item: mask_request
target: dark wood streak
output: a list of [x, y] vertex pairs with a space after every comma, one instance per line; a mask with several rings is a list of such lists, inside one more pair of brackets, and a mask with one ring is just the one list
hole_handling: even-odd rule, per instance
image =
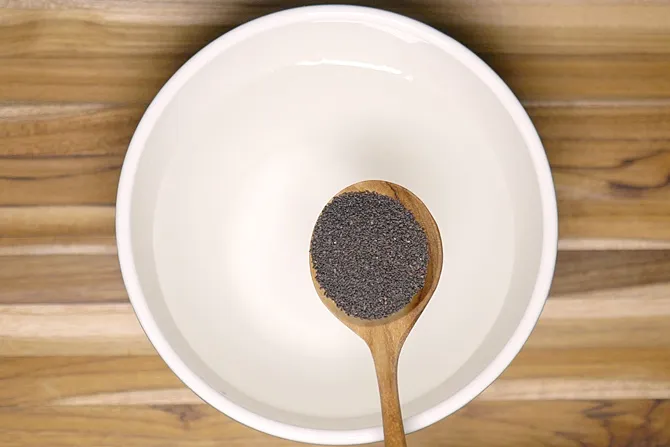
[[594, 407], [583, 411], [583, 413], [587, 418], [596, 420], [606, 433], [607, 437], [608, 447], [613, 447], [616, 439], [611, 426], [611, 419], [620, 416], [622, 413], [610, 410], [613, 406], [612, 402], [604, 401], [599, 403]]
[[594, 406], [583, 411], [583, 413], [587, 418], [601, 421], [609, 419], [621, 415], [621, 413], [616, 411], [611, 410], [613, 406], [612, 402], [606, 401], [599, 401]]
[[33, 154], [29, 155], [23, 154], [4, 154], [0, 153], [0, 160], [52, 160], [75, 159], [87, 159], [106, 158], [110, 158], [110, 155], [106, 153], [97, 154], [93, 153], [83, 153], [61, 154], [47, 154], [49, 155]]
[[632, 287], [654, 284], [670, 283], [670, 251], [660, 250], [631, 251], [615, 250], [605, 251], [559, 251], [557, 259], [555, 278], [551, 291], [552, 297], [556, 298], [573, 293], [584, 293], [590, 291]]
[[[613, 410], [614, 404], [610, 401], [601, 401], [591, 408], [586, 409], [581, 413], [589, 419], [596, 420], [605, 432], [607, 439], [607, 445], [611, 447], [618, 446], [632, 447], [663, 446], [670, 445], [670, 439], [661, 439], [663, 435], [654, 429], [655, 421], [652, 419], [657, 410], [667, 406], [668, 401], [657, 399], [648, 402], [649, 407], [641, 417], [642, 421], [628, 430], [621, 430], [621, 426], [624, 425], [621, 421], [629, 416], [624, 412]], [[670, 414], [670, 408], [664, 408], [665, 413]], [[568, 438], [573, 440], [578, 442], [578, 440], [573, 438]], [[662, 415], [660, 419], [665, 420]]]
[[396, 200], [400, 200], [397, 189], [394, 184], [388, 183], [389, 187], [393, 194], [393, 196]]
[[668, 174], [665, 179], [665, 180], [659, 183], [651, 185], [634, 185], [625, 183], [621, 183], [612, 181], [608, 182], [610, 188], [615, 192], [623, 192], [642, 193], [647, 191], [658, 190], [662, 189], [670, 185], [670, 174]]
[[578, 443], [580, 447], [589, 447], [586, 443], [580, 436], [579, 434], [569, 432], [559, 431], [555, 431], [556, 436], [563, 438], [569, 441]]
[[[632, 166], [639, 162], [653, 159], [662, 155], [667, 154], [670, 150], [660, 149], [647, 154], [644, 154], [637, 157], [633, 157], [622, 159], [619, 163], [607, 166], [571, 166], [554, 163], [551, 166], [554, 171], [560, 170], [567, 172], [592, 171], [604, 171], [622, 169]], [[594, 141], [592, 140], [582, 139], [581, 141]], [[621, 141], [623, 140], [617, 139], [616, 141]], [[644, 142], [649, 140], [640, 140]]]
[[[662, 407], [664, 401], [657, 399], [652, 402], [648, 411], [644, 416], [642, 424], [632, 431], [629, 440], [625, 445], [627, 447], [652, 446], [657, 432], [653, 428], [653, 424], [652, 417], [655, 412]], [[667, 445], [670, 445], [670, 439]]]
[[38, 176], [0, 176], [0, 180], [19, 181], [36, 181], [71, 178], [89, 175], [93, 175], [106, 172], [115, 171], [120, 171], [122, 165], [114, 165], [112, 166], [103, 167], [91, 170], [86, 170], [73, 173]]
[[189, 404], [183, 405], [153, 405], [150, 407], [164, 412], [175, 415], [185, 429], [190, 429], [191, 423], [201, 419], [206, 416], [201, 411], [202, 406], [198, 406]]
[[645, 155], [641, 155], [637, 157], [633, 157], [622, 160], [620, 167], [625, 167], [630, 166], [640, 161], [652, 159], [670, 152], [670, 151], [666, 149], [661, 149], [663, 150], [658, 150]]

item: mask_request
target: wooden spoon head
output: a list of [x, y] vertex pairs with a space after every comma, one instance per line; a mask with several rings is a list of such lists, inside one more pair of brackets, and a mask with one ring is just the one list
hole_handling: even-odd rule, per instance
[[340, 191], [336, 196], [345, 193], [371, 191], [396, 199], [406, 208], [412, 212], [415, 218], [424, 230], [427, 237], [429, 257], [424, 287], [413, 297], [410, 303], [401, 310], [385, 318], [376, 320], [366, 320], [350, 316], [337, 307], [333, 300], [327, 297], [316, 278], [316, 274], [310, 255], [310, 267], [312, 279], [318, 295], [322, 301], [335, 316], [370, 345], [383, 332], [386, 338], [390, 337], [398, 349], [399, 349], [431, 298], [437, 286], [441, 274], [443, 258], [442, 242], [438, 227], [433, 217], [423, 202], [409, 190], [399, 185], [389, 182], [378, 180], [369, 180], [356, 183]]

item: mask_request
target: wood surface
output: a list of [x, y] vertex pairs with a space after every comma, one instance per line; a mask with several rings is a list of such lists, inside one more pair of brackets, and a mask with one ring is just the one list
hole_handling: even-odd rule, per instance
[[[270, 437], [229, 420], [202, 403], [180, 383], [155, 354], [135, 320], [120, 280], [113, 237], [114, 201], [119, 169], [132, 133], [147, 104], [171, 73], [206, 43], [239, 24], [272, 11], [302, 5], [304, 1], [159, 0], [0, 0], [0, 447], [78, 446], [137, 447], [281, 446], [300, 445]], [[670, 441], [670, 5], [666, 0], [433, 0], [366, 2], [356, 2], [392, 10], [429, 23], [462, 41], [496, 69], [522, 100], [542, 136], [553, 171], [559, 203], [560, 251], [553, 290], [542, 317], [526, 347], [499, 380], [473, 402], [454, 415], [407, 438], [410, 446], [668, 446]]]
[[365, 192], [374, 192], [391, 198], [400, 202], [414, 217], [425, 233], [427, 241], [428, 261], [424, 286], [403, 309], [385, 318], [371, 321], [350, 316], [337, 307], [334, 301], [327, 297], [317, 278], [317, 273], [310, 254], [310, 272], [317, 294], [327, 308], [345, 325], [360, 337], [367, 345], [371, 353], [376, 373], [380, 396], [385, 447], [406, 447], [406, 441], [398, 387], [398, 364], [403, 345], [431, 298], [439, 282], [443, 263], [443, 249], [441, 236], [437, 225], [431, 213], [421, 199], [401, 185], [379, 180], [365, 180], [343, 188], [335, 197], [346, 193]]

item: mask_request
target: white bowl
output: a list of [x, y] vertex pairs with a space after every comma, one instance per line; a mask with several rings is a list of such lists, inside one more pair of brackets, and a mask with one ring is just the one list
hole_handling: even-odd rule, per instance
[[317, 297], [309, 275], [308, 252], [311, 229], [323, 205], [341, 188], [364, 179], [383, 179], [404, 185], [424, 200], [441, 228], [445, 251], [442, 279], [435, 295], [405, 345], [398, 370], [406, 431], [416, 431], [456, 411], [492, 383], [519, 351], [539, 317], [549, 289], [556, 257], [557, 215], [552, 178], [540, 140], [522, 106], [495, 73], [465, 47], [428, 26], [389, 12], [350, 6], [320, 6], [289, 10], [258, 19], [231, 31], [202, 50], [174, 75], [149, 106], [130, 144], [120, 180], [117, 207], [117, 237], [122, 273], [135, 311], [150, 340], [173, 371], [204, 400], [236, 420], [264, 432], [294, 440], [326, 444], [368, 443], [383, 438], [373, 363], [364, 343], [334, 318]]

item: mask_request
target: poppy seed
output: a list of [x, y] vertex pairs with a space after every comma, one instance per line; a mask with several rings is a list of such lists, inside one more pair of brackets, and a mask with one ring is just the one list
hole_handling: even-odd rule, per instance
[[428, 245], [426, 234], [411, 212], [395, 199], [378, 193], [366, 191], [345, 193], [337, 196], [325, 207], [317, 220], [311, 240], [310, 251], [316, 278], [326, 297], [331, 298], [340, 309], [350, 316], [371, 320], [385, 318], [403, 309], [424, 286], [429, 258]]

